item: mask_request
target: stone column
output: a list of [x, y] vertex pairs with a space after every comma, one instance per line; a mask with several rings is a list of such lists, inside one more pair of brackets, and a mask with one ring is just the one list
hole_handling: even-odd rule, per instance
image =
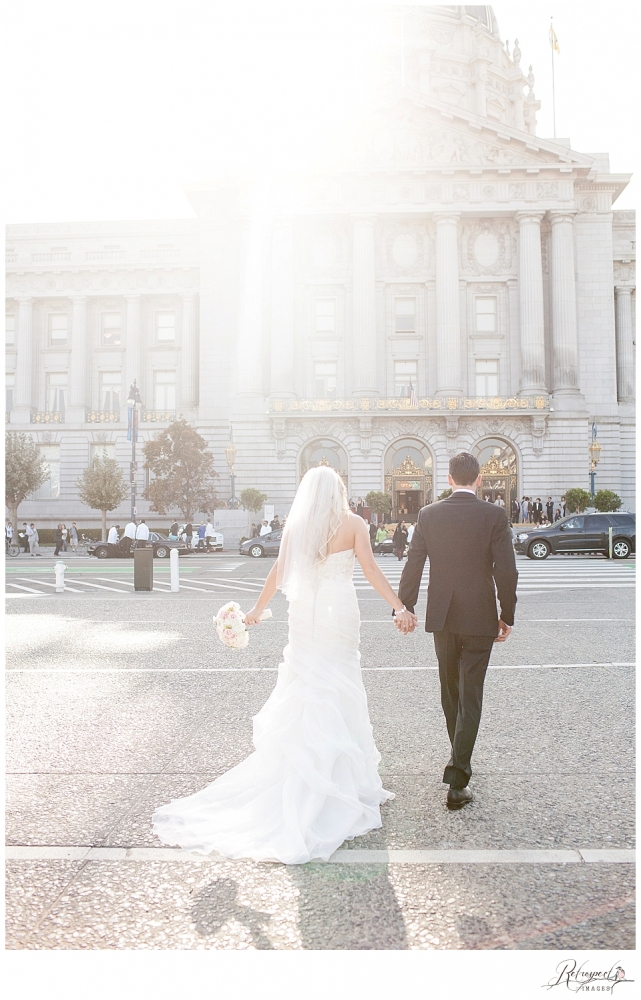
[[579, 393], [578, 366], [578, 347], [573, 219], [573, 213], [552, 211], [550, 215], [551, 227], [550, 268], [552, 311], [552, 392]]
[[517, 212], [516, 217], [519, 223], [519, 288], [521, 355], [521, 395], [531, 395], [546, 392], [545, 375], [544, 314], [540, 224], [544, 212]]
[[34, 405], [33, 387], [34, 383], [34, 362], [35, 358], [33, 328], [33, 299], [29, 297], [18, 297], [18, 320], [16, 338], [16, 392], [15, 405], [11, 414], [11, 423], [29, 423]]
[[237, 394], [242, 397], [260, 397], [262, 393], [263, 341], [263, 305], [262, 272], [263, 236], [262, 226], [255, 221], [250, 224], [245, 236], [243, 277], [241, 291], [237, 361]]
[[374, 216], [358, 216], [353, 219], [353, 360], [354, 379], [353, 394], [359, 396], [377, 395], [376, 336], [376, 290], [375, 281]]
[[634, 331], [632, 318], [631, 297], [632, 287], [620, 285], [615, 288], [616, 315], [615, 319], [616, 329], [617, 373], [618, 400], [623, 401], [632, 401], [635, 397], [634, 361], [633, 343], [634, 339]]
[[66, 415], [67, 422], [74, 423], [84, 423], [88, 392], [87, 361], [87, 296], [74, 296], [72, 300], [72, 315], [71, 348], [69, 375], [69, 403]]
[[196, 295], [188, 294], [182, 297], [182, 318], [180, 364], [180, 410], [193, 408], [198, 405], [198, 354], [196, 324]]
[[460, 298], [458, 256], [458, 221], [461, 213], [439, 213], [434, 216], [436, 224], [436, 330], [437, 352], [437, 396], [461, 395], [460, 318]]
[[153, 402], [145, 398], [142, 366], [140, 361], [142, 344], [141, 319], [141, 295], [128, 295], [126, 299], [126, 329], [125, 352], [125, 383], [124, 390], [126, 399], [132, 382], [136, 379], [142, 397], [144, 409], [153, 409]]
[[271, 337], [270, 356], [271, 362], [270, 391], [273, 396], [294, 396], [294, 299], [293, 276], [293, 233], [291, 219], [283, 218], [275, 221], [272, 236], [271, 315]]

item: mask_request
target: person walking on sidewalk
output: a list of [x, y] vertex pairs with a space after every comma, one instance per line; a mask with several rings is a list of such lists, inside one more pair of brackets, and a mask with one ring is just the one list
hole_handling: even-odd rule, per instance
[[552, 523], [554, 514], [554, 505], [552, 497], [548, 496], [546, 503], [546, 514], [548, 523]]
[[34, 523], [30, 524], [31, 531], [29, 537], [29, 543], [30, 553], [32, 557], [40, 557], [41, 555], [39, 548], [39, 535]]
[[25, 555], [29, 550], [29, 538], [30, 530], [29, 526], [27, 522], [23, 522], [22, 527], [22, 532], [19, 532], [19, 542], [23, 548]]
[[142, 548], [146, 547], [150, 533], [149, 528], [146, 524], [145, 519], [141, 520], [136, 529], [136, 545]]
[[62, 533], [62, 551], [65, 552], [67, 551], [67, 546], [68, 530], [63, 522], [61, 531]]
[[215, 531], [212, 522], [208, 519], [206, 526], [205, 534], [206, 550], [210, 551], [215, 535]]
[[110, 528], [108, 536], [108, 558], [114, 558], [117, 554], [119, 542], [119, 532], [120, 526], [117, 525]]
[[76, 522], [72, 522], [72, 524], [69, 533], [69, 537], [71, 548], [74, 554], [77, 554], [78, 540], [78, 535]]
[[62, 530], [62, 524], [59, 523], [54, 533], [54, 542], [55, 544], [54, 557], [59, 556], [63, 541]]
[[402, 561], [407, 543], [408, 532], [404, 525], [403, 521], [399, 521], [393, 536], [393, 547], [399, 561]]
[[122, 542], [122, 550], [124, 556], [128, 556], [130, 553], [136, 537], [136, 530], [137, 526], [135, 521], [132, 518], [125, 527]]

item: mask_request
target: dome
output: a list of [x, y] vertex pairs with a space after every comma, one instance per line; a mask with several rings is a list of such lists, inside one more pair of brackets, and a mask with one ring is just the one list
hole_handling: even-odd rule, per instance
[[475, 19], [484, 25], [491, 33], [498, 33], [498, 24], [491, 6], [482, 5], [464, 6], [457, 5], [447, 6], [429, 6], [423, 9], [429, 12], [437, 13], [442, 16], [448, 16], [457, 19], [466, 16]]

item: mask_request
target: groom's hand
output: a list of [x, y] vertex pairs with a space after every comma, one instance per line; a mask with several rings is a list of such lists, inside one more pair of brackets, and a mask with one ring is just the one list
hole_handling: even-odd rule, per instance
[[404, 634], [407, 634], [415, 630], [417, 623], [417, 618], [415, 614], [407, 610], [395, 612], [394, 622], [398, 630]]
[[512, 630], [510, 626], [506, 625], [502, 620], [499, 620], [499, 632], [495, 642], [502, 642], [506, 641], [510, 634]]

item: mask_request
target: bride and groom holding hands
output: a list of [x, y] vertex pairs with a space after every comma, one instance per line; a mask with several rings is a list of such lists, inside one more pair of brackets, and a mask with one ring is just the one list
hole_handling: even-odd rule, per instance
[[344, 841], [382, 826], [380, 806], [395, 795], [384, 788], [377, 768], [381, 758], [375, 744], [361, 675], [359, 645], [360, 617], [353, 577], [354, 558], [358, 559], [366, 579], [390, 606], [398, 632], [408, 634], [417, 628], [416, 606], [425, 562], [430, 564], [425, 630], [433, 633], [439, 672], [442, 706], [452, 752], [443, 774], [449, 809], [458, 809], [470, 802], [471, 757], [480, 723], [484, 680], [494, 642], [507, 640], [515, 617], [517, 574], [511, 533], [505, 509], [478, 500], [479, 464], [473, 455], [463, 452], [449, 460], [450, 497], [421, 509], [396, 595], [373, 557], [366, 522], [350, 512], [344, 482], [331, 467], [313, 468], [303, 477], [287, 520], [277, 561], [272, 567], [255, 607], [245, 617], [246, 625], [256, 625], [278, 588], [288, 599], [289, 635], [273, 692], [253, 721], [254, 753], [201, 791], [158, 808], [153, 815], [153, 829], [162, 842], [205, 854], [215, 851], [226, 857], [299, 864], [315, 859], [327, 860]]

